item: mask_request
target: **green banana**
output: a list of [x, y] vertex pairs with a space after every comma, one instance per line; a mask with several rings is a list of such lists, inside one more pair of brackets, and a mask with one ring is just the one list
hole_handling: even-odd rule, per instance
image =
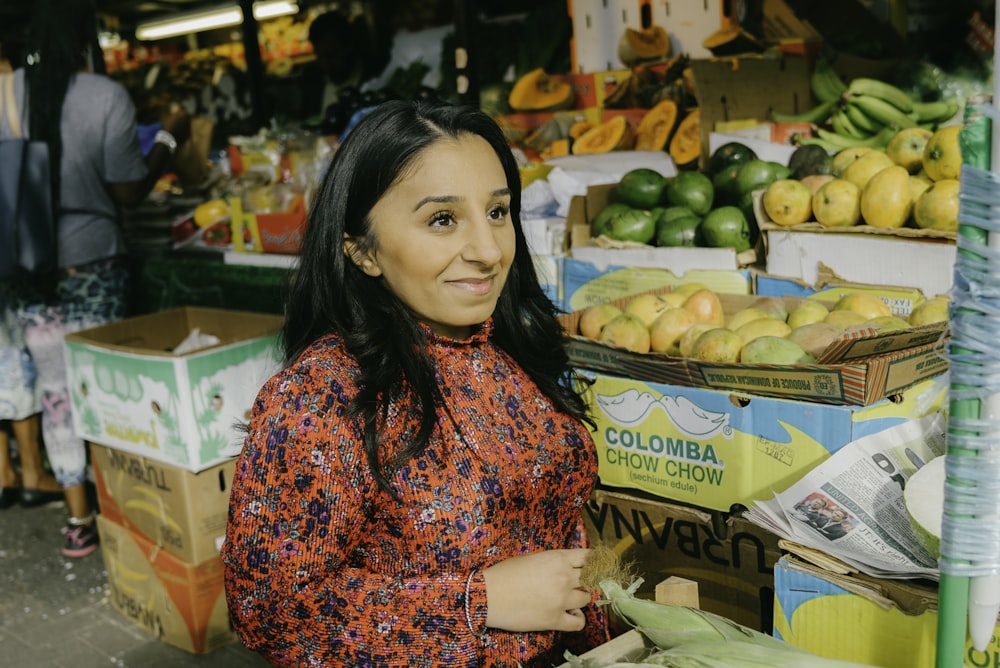
[[869, 134], [873, 134], [879, 131], [885, 125], [868, 116], [860, 108], [849, 101], [842, 106], [844, 112], [856, 128]]
[[842, 107], [836, 110], [830, 117], [831, 126], [837, 134], [844, 135], [859, 139], [863, 139], [873, 134], [862, 130], [853, 123]]
[[822, 102], [814, 107], [800, 114], [791, 114], [779, 112], [771, 112], [771, 118], [776, 122], [794, 122], [823, 123], [828, 119], [835, 105], [835, 100], [826, 102]]
[[810, 78], [810, 89], [815, 98], [821, 102], [833, 102], [840, 98], [846, 91], [846, 86], [828, 61], [822, 58], [817, 60]]
[[807, 136], [805, 137], [799, 137], [795, 140], [795, 144], [800, 146], [809, 145], [818, 145], [829, 153], [834, 154], [840, 151], [843, 147], [839, 146], [821, 138], [812, 136]]
[[818, 128], [816, 133], [819, 138], [841, 149], [862, 146], [877, 148], [883, 148], [887, 145], [889, 140], [895, 135], [896, 129], [889, 127], [885, 127], [874, 135], [864, 138], [858, 138], [844, 135], [826, 130], [822, 128]]
[[904, 91], [889, 83], [875, 79], [864, 77], [859, 77], [852, 80], [848, 85], [846, 95], [851, 96], [869, 96], [883, 100], [905, 113], [912, 111], [913, 107], [913, 99]]
[[959, 104], [957, 98], [950, 98], [929, 102], [914, 102], [913, 109], [917, 117], [917, 122], [942, 122], [950, 119], [956, 114], [959, 108]]
[[850, 103], [855, 104], [863, 113], [886, 126], [893, 126], [898, 129], [914, 127], [915, 121], [899, 108], [879, 97], [875, 97], [867, 94], [850, 94], [848, 99]]

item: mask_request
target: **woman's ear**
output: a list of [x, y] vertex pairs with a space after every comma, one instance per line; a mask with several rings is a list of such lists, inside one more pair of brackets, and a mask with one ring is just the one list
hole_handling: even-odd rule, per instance
[[382, 273], [372, 252], [366, 252], [362, 250], [358, 243], [345, 234], [344, 239], [344, 252], [357, 267], [368, 276], [377, 277]]

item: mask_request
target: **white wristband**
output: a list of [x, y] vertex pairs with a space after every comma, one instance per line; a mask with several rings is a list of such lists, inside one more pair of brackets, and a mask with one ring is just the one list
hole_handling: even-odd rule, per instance
[[154, 138], [154, 144], [162, 144], [166, 146], [171, 154], [173, 154], [177, 147], [177, 142], [174, 136], [170, 132], [160, 129], [156, 134]]

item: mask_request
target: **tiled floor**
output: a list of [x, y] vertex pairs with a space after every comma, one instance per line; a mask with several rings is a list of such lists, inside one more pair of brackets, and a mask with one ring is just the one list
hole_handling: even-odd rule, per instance
[[61, 502], [40, 508], [24, 509], [17, 506], [0, 511], [0, 665], [24, 668], [187, 668], [196, 666], [218, 668], [264, 668], [267, 663], [237, 643], [204, 655], [194, 655], [161, 642], [118, 612], [109, 604], [106, 574], [100, 550], [82, 559], [66, 559], [59, 550], [65, 511]]

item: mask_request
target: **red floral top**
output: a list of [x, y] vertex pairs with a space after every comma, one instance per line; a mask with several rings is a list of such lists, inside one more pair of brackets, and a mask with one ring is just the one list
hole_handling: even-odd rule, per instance
[[[357, 364], [338, 336], [326, 336], [266, 383], [258, 395], [233, 484], [226, 540], [222, 550], [230, 616], [242, 642], [277, 666], [552, 666], [563, 662], [566, 649], [578, 654], [608, 639], [604, 616], [593, 603], [587, 610], [586, 630], [573, 634], [557, 632], [514, 633], [485, 628], [486, 592], [481, 570], [508, 557], [541, 550], [587, 546], [581, 511], [596, 479], [596, 451], [586, 425], [556, 410], [521, 368], [491, 341], [492, 320], [467, 340], [456, 341], [429, 334], [439, 385], [452, 415], [440, 417], [427, 448], [391, 479], [400, 502], [378, 489], [369, 470], [358, 422], [345, 417], [345, 408], [356, 391]], [[416, 430], [406, 411], [393, 409], [388, 417], [387, 433], [402, 436]], [[474, 572], [469, 589], [473, 632], [467, 620], [465, 596], [470, 574]]]

